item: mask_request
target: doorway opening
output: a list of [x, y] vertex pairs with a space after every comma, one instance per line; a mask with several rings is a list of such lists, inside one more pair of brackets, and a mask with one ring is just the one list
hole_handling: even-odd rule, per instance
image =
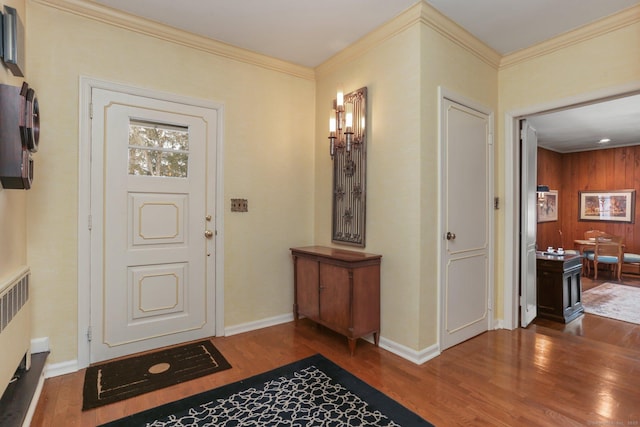
[[[520, 250], [522, 246], [521, 231], [521, 217], [522, 211], [520, 204], [522, 193], [520, 186], [522, 170], [520, 162], [522, 154], [520, 144], [520, 121], [551, 113], [569, 110], [584, 106], [640, 94], [640, 84], [636, 83], [595, 93], [578, 96], [568, 99], [509, 112], [505, 114], [505, 170], [505, 233], [504, 237], [505, 259], [503, 272], [505, 280], [504, 295], [504, 328], [513, 329], [521, 326], [520, 319], [521, 294], [520, 281], [522, 269], [520, 259]], [[525, 155], [522, 162], [531, 162]]]

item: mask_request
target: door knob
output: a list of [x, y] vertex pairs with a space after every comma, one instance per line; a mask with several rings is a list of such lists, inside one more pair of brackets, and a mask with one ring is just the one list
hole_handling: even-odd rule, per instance
[[447, 232], [446, 237], [447, 240], [455, 240], [456, 237], [455, 233]]
[[204, 232], [205, 237], [210, 238], [213, 236], [213, 232], [210, 230], [205, 230], [205, 234]]

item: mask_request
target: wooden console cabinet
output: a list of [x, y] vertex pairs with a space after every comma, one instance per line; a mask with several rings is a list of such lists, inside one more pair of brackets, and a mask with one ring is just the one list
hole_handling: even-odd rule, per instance
[[300, 316], [304, 316], [315, 322], [335, 331], [347, 337], [351, 356], [355, 352], [356, 339], [373, 333], [374, 343], [378, 345], [380, 326], [380, 273], [381, 255], [370, 254], [320, 246], [291, 248], [294, 265], [294, 317], [296, 325]]
[[537, 257], [537, 313], [539, 317], [567, 323], [575, 319], [584, 312], [582, 304], [581, 289], [582, 258], [578, 255], [570, 255], [558, 256], [539, 253]]

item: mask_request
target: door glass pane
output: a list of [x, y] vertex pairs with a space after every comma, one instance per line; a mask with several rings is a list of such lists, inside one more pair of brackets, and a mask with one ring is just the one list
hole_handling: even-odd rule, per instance
[[186, 127], [132, 120], [129, 126], [129, 164], [128, 173], [132, 175], [155, 176], [185, 178], [188, 176], [189, 136], [188, 128]]

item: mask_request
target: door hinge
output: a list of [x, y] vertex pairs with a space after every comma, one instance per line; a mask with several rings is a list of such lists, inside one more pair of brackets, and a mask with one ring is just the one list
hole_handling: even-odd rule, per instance
[[92, 230], [92, 215], [89, 215], [88, 218], [88, 229], [91, 230]]
[[93, 104], [91, 101], [89, 104], [89, 111], [90, 119], [93, 119]]
[[525, 129], [521, 129], [520, 134], [520, 138], [522, 142], [525, 139], [526, 135]]
[[90, 343], [92, 340], [92, 329], [90, 325], [87, 330], [87, 339]]
[[492, 133], [491, 132], [488, 136], [488, 143], [489, 145], [493, 145], [494, 143], [494, 137]]

